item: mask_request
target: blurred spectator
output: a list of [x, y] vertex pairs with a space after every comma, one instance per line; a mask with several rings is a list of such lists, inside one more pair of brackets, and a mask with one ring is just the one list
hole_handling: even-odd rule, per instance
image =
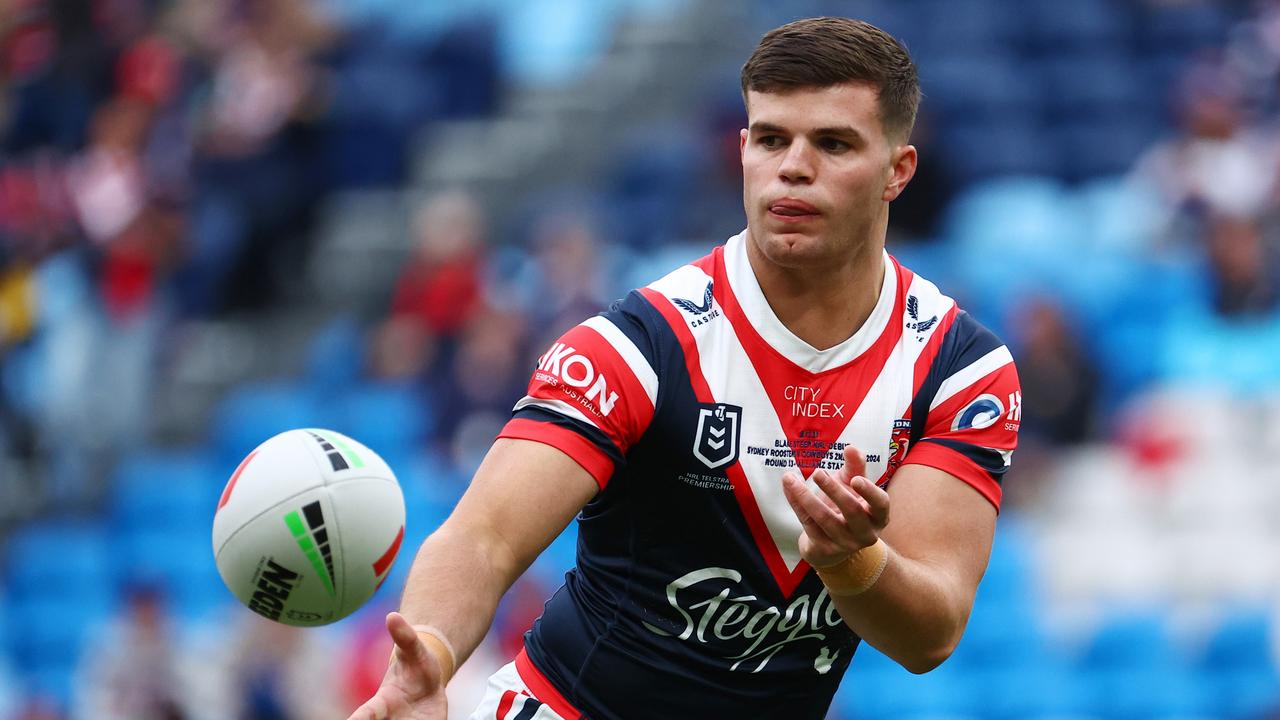
[[59, 712], [54, 702], [41, 697], [34, 697], [26, 699], [14, 716], [15, 720], [64, 720], [65, 715]]
[[1276, 260], [1273, 252], [1265, 245], [1258, 222], [1247, 219], [1222, 216], [1211, 221], [1207, 231], [1206, 243], [1210, 274], [1213, 280], [1213, 306], [1217, 313], [1225, 317], [1234, 317], [1266, 315], [1275, 309], [1280, 296], [1276, 281]]
[[417, 244], [397, 283], [391, 309], [392, 318], [406, 317], [415, 321], [432, 337], [455, 338], [473, 321], [481, 307], [482, 274], [485, 258], [486, 229], [480, 208], [471, 197], [459, 191], [452, 191], [429, 198], [418, 211], [413, 228]]
[[[517, 401], [522, 397], [534, 359], [528, 349], [525, 322], [521, 316], [496, 310], [485, 310], [468, 328], [450, 362], [431, 379], [432, 397], [442, 417], [457, 418], [457, 423], [441, 423], [439, 440], [447, 445], [461, 439], [467, 441], [452, 448], [455, 459], [470, 458], [475, 452], [474, 442], [490, 444]], [[466, 468], [470, 460], [461, 460]]]
[[288, 626], [242, 613], [243, 622], [230, 638], [231, 661], [226, 670], [226, 691], [221, 716], [233, 720], [320, 720], [343, 717], [339, 684], [329, 681], [336, 677], [337, 661], [328, 639], [321, 631]]
[[472, 326], [484, 308], [482, 290], [486, 253], [486, 230], [480, 209], [471, 197], [459, 191], [451, 191], [427, 198], [417, 212], [413, 224], [415, 245], [396, 283], [388, 318], [375, 330], [369, 363], [372, 374], [379, 378], [426, 380], [428, 373], [440, 363], [447, 367], [462, 334]]
[[12, 266], [35, 263], [52, 252], [73, 243], [76, 237], [73, 212], [63, 175], [62, 161], [55, 153], [35, 153], [21, 162], [0, 163], [0, 264]]
[[178, 663], [177, 641], [173, 637], [161, 592], [158, 586], [138, 585], [129, 590], [124, 616], [106, 628], [102, 637], [83, 657], [82, 681], [76, 702], [75, 717], [87, 720], [182, 720], [191, 716], [183, 704], [188, 695]]
[[171, 263], [179, 240], [180, 223], [171, 207], [159, 201], [143, 154], [153, 117], [151, 107], [140, 100], [117, 97], [101, 107], [94, 116], [89, 144], [84, 151], [71, 161], [68, 170], [69, 196], [81, 228], [99, 254], [99, 280], [103, 300], [109, 319], [126, 323], [153, 305], [161, 277]]
[[17, 717], [18, 713], [19, 694], [7, 660], [4, 656], [0, 655], [0, 717]]
[[[533, 277], [527, 278], [525, 307], [529, 309], [531, 322], [542, 337], [554, 338], [584, 318], [601, 311], [612, 298], [606, 297], [605, 269], [600, 261], [604, 244], [600, 238], [593, 218], [585, 212], [569, 209], [552, 212], [535, 223], [532, 238], [534, 257]], [[537, 344], [544, 347], [551, 345], [549, 341]]]
[[1023, 394], [1021, 439], [1028, 445], [1038, 442], [1052, 446], [1079, 444], [1094, 438], [1098, 385], [1098, 371], [1063, 312], [1056, 304], [1043, 299], [1029, 302], [1017, 318], [1016, 331], [1020, 343], [1016, 355]]
[[1220, 63], [1205, 62], [1192, 67], [1183, 79], [1176, 96], [1178, 127], [1173, 138], [1160, 142], [1145, 153], [1135, 168], [1137, 178], [1157, 191], [1166, 206], [1165, 236], [1176, 243], [1186, 244], [1198, 236], [1209, 216], [1248, 218], [1261, 216], [1274, 203], [1280, 162], [1276, 138], [1252, 125], [1242, 101], [1240, 81]]
[[189, 251], [181, 285], [185, 312], [197, 316], [258, 307], [278, 299], [303, 262], [312, 214], [323, 187], [317, 168], [318, 114], [323, 100], [314, 56], [330, 42], [330, 31], [302, 0], [268, 0], [244, 5], [240, 13], [218, 4], [221, 14], [203, 15], [192, 9], [187, 16], [193, 24], [215, 29], [210, 44], [215, 53], [207, 99], [197, 131], [193, 171], [197, 180]]

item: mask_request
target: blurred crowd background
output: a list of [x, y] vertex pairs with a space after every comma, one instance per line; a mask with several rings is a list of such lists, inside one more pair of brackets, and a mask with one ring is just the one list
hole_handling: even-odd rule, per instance
[[[1280, 600], [1280, 3], [1188, 0], [0, 0], [0, 719], [341, 719], [377, 686], [389, 651], [380, 618], [394, 604], [414, 547], [446, 516], [552, 338], [622, 294], [699, 255], [741, 229], [738, 70], [762, 32], [795, 17], [830, 13], [865, 18], [903, 38], [919, 64], [925, 96], [916, 135], [921, 169], [891, 213], [890, 250], [1003, 335], [1018, 360], [1025, 398], [1022, 444], [1008, 480], [995, 553], [964, 643], [939, 671], [915, 678], [864, 646], [832, 707], [830, 718], [1280, 718], [1277, 627]], [[247, 451], [279, 430], [325, 426], [359, 437], [397, 469], [409, 507], [407, 542], [391, 581], [361, 613], [330, 628], [300, 631], [262, 621], [232, 600], [213, 568], [209, 528], [220, 487]], [[504, 600], [494, 631], [451, 688], [464, 717], [487, 674], [508, 659], [573, 557], [571, 527]]]

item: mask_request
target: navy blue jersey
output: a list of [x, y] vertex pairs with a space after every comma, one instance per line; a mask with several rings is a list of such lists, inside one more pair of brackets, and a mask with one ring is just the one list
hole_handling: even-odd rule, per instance
[[839, 469], [847, 444], [865, 453], [869, 476], [886, 486], [899, 466], [910, 463], [942, 468], [999, 507], [1002, 479], [1016, 442], [1022, 399], [1009, 350], [939, 290], [886, 255], [883, 290], [866, 324], [837, 347], [817, 351], [789, 332], [771, 311], [746, 259], [744, 232], [706, 257], [677, 270], [565, 333], [539, 360], [527, 393], [501, 435], [549, 443], [575, 458], [597, 481], [601, 490], [580, 514], [577, 564], [526, 639], [526, 663], [581, 715], [592, 718], [822, 718], [859, 642], [797, 550], [802, 527], [783, 495], [781, 477], [793, 468], [809, 479], [815, 468]]

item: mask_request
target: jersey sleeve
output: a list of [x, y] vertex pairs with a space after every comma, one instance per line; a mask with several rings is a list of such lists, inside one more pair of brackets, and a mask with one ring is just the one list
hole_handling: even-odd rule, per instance
[[515, 406], [512, 417], [498, 436], [536, 441], [561, 449], [588, 471], [603, 490], [632, 445], [645, 433], [652, 419], [657, 401], [658, 385], [652, 342], [636, 312], [636, 303], [644, 301], [634, 292], [607, 310], [566, 331], [538, 360], [525, 395]]
[[930, 466], [950, 473], [973, 487], [999, 509], [1002, 495], [1002, 482], [1016, 447], [1021, 418], [1021, 388], [1012, 355], [996, 336], [963, 312], [953, 325], [913, 407], [913, 416], [925, 418], [918, 440], [912, 444], [903, 463]]

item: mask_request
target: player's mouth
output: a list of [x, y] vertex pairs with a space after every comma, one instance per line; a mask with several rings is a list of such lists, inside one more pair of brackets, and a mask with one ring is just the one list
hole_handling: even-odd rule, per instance
[[814, 205], [792, 198], [784, 198], [771, 202], [768, 208], [770, 216], [779, 221], [792, 223], [815, 219], [820, 216], [820, 211]]

